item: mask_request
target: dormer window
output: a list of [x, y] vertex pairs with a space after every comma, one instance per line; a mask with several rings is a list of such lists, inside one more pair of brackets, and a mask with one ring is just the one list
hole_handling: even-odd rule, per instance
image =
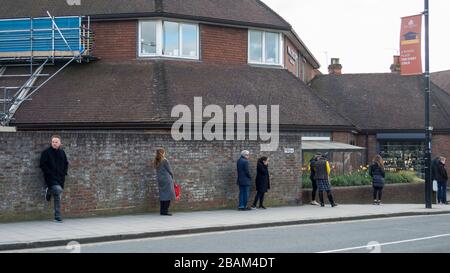
[[167, 57], [191, 59], [199, 59], [199, 33], [197, 24], [184, 23], [158, 20], [143, 20], [139, 22], [139, 57]]
[[264, 31], [254, 30], [249, 30], [248, 39], [248, 54], [249, 58], [248, 61], [250, 64], [271, 65], [282, 65], [282, 53], [283, 45], [282, 36], [280, 33]]

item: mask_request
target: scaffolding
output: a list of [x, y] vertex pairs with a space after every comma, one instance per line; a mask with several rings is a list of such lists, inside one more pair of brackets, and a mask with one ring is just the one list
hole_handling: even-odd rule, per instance
[[[14, 115], [23, 103], [31, 99], [33, 95], [59, 73], [72, 63], [76, 62], [81, 63], [93, 60], [92, 53], [94, 34], [90, 27], [90, 18], [79, 16], [54, 17], [47, 11], [48, 17], [36, 18], [5, 19], [0, 21], [0, 107], [0, 126], [8, 126], [14, 119]], [[43, 73], [47, 66], [56, 66], [52, 73]]]

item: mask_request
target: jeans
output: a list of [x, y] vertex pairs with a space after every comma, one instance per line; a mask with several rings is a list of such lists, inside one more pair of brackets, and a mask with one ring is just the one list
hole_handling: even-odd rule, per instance
[[316, 199], [316, 195], [318, 188], [316, 180], [312, 178], [310, 178], [312, 183], [312, 199], [310, 200], [315, 201]]
[[239, 196], [239, 207], [237, 208], [242, 209], [247, 208], [248, 200], [250, 192], [250, 186], [239, 186], [240, 191]]
[[376, 200], [381, 201], [382, 197], [382, 193], [383, 187], [373, 187], [373, 199]]
[[63, 190], [61, 186], [59, 185], [54, 185], [49, 189], [51, 194], [53, 195], [54, 201], [54, 214], [55, 218], [61, 218], [61, 197]]
[[438, 182], [438, 202], [441, 203], [447, 203], [447, 181], [443, 182]]
[[255, 197], [255, 199], [253, 205], [255, 208], [257, 205], [258, 199], [259, 201], [259, 206], [262, 207], [263, 207], [264, 198], [265, 192], [260, 192], [258, 191]]

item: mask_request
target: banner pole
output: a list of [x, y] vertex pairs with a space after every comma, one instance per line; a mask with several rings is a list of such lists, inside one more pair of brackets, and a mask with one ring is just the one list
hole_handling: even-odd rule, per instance
[[425, 19], [425, 71], [424, 75], [425, 89], [425, 127], [426, 139], [425, 162], [425, 188], [425, 200], [427, 209], [432, 209], [432, 175], [431, 168], [432, 146], [432, 129], [430, 122], [430, 96], [431, 90], [430, 77], [429, 54], [429, 0], [425, 0], [425, 9], [424, 13]]

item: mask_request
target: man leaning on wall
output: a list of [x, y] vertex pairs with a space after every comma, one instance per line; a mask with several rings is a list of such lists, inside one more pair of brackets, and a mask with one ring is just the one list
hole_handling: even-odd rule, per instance
[[46, 200], [50, 202], [52, 195], [54, 199], [54, 216], [55, 222], [62, 223], [61, 210], [61, 198], [64, 188], [65, 178], [67, 175], [69, 165], [66, 154], [62, 148], [61, 137], [54, 134], [51, 139], [51, 146], [42, 152], [40, 162], [40, 167], [44, 174], [45, 181], [47, 185], [46, 194]]

